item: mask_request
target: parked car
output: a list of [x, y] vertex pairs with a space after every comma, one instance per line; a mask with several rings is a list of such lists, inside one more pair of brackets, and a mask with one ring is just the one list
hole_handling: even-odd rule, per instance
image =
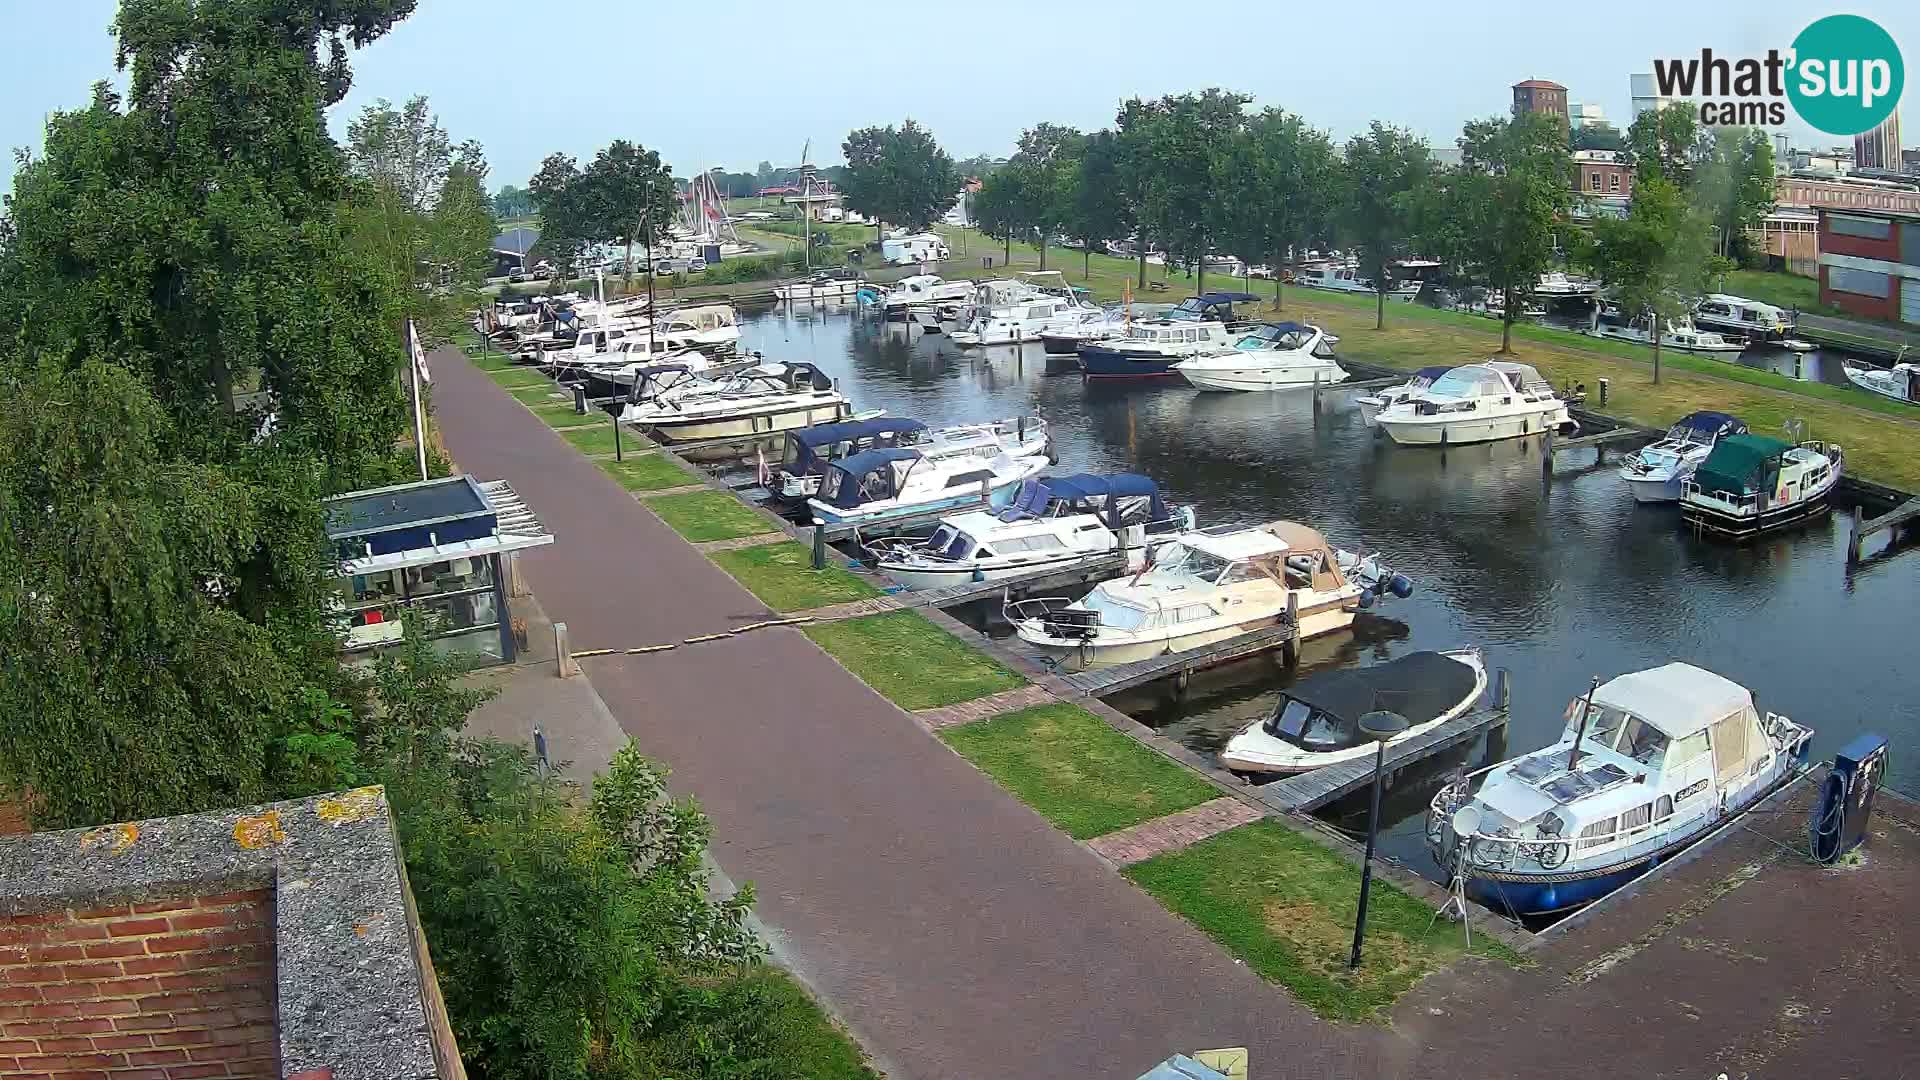
[[689, 273], [704, 271], [708, 267], [704, 257], [696, 256], [689, 260], [687, 267]]

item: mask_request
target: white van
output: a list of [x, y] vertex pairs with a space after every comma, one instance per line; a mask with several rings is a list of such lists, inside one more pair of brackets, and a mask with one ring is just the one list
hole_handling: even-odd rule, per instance
[[884, 262], [890, 265], [903, 266], [926, 262], [938, 262], [950, 256], [948, 246], [935, 234], [919, 234], [910, 236], [883, 240], [881, 253]]

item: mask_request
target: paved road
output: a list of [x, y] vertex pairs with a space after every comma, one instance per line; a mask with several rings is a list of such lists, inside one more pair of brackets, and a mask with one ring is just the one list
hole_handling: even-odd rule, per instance
[[[591, 679], [623, 728], [649, 753], [673, 766], [675, 789], [696, 796], [715, 824], [714, 855], [730, 877], [756, 885], [759, 913], [800, 975], [824, 996], [893, 1077], [1024, 1076], [1133, 1077], [1174, 1051], [1247, 1044], [1262, 1077], [1394, 1076], [1408, 1069], [1407, 1051], [1377, 1031], [1324, 1025], [994, 785], [791, 629], [776, 629], [653, 655], [588, 660]], [[440, 352], [433, 391], [439, 425], [456, 462], [482, 479], [507, 478], [558, 538], [521, 556], [531, 587], [551, 617], [568, 623], [576, 649], [655, 644], [768, 618], [767, 610], [454, 352]]]

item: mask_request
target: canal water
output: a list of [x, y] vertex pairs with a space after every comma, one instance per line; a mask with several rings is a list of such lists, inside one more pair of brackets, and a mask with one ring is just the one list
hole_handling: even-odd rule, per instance
[[[1437, 874], [1420, 839], [1424, 804], [1453, 769], [1536, 748], [1558, 737], [1564, 705], [1601, 678], [1681, 659], [1721, 673], [1755, 691], [1759, 706], [1816, 727], [1816, 759], [1861, 731], [1881, 731], [1895, 742], [1889, 785], [1920, 791], [1920, 759], [1901, 751], [1920, 738], [1920, 711], [1911, 690], [1920, 618], [1920, 555], [1908, 554], [1849, 573], [1844, 568], [1846, 514], [1741, 548], [1695, 539], [1680, 527], [1675, 509], [1636, 506], [1616, 478], [1619, 452], [1563, 451], [1546, 479], [1536, 439], [1440, 450], [1405, 448], [1374, 437], [1343, 394], [1328, 394], [1317, 417], [1310, 392], [1204, 395], [1180, 385], [1085, 384], [1067, 358], [1048, 358], [1039, 346], [962, 351], [943, 335], [852, 318], [845, 308], [744, 313], [742, 345], [774, 359], [811, 361], [838, 380], [857, 406], [940, 425], [1035, 413], [1048, 418], [1062, 471], [1139, 471], [1154, 477], [1171, 502], [1195, 504], [1202, 525], [1290, 518], [1310, 523], [1343, 548], [1378, 551], [1416, 582], [1415, 594], [1363, 613], [1354, 629], [1304, 643], [1298, 673], [1383, 661], [1416, 650], [1479, 646], [1514, 678], [1508, 728], [1397, 778], [1386, 799], [1384, 850], [1424, 873]], [[1113, 705], [1205, 755], [1270, 709], [1289, 675], [1270, 659], [1256, 658], [1197, 677], [1182, 701], [1160, 686], [1114, 697]], [[1365, 806], [1341, 803], [1326, 812], [1336, 826], [1364, 829]]]

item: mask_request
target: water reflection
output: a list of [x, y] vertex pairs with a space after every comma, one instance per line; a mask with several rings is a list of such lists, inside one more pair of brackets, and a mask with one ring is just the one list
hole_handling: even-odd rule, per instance
[[[1299, 672], [1385, 660], [1412, 650], [1484, 646], [1490, 663], [1514, 672], [1512, 724], [1503, 739], [1517, 751], [1554, 740], [1563, 707], [1591, 679], [1685, 658], [1753, 688], [1761, 705], [1817, 727], [1816, 757], [1863, 730], [1881, 731], [1899, 743], [1920, 734], [1920, 708], [1907, 690], [1920, 587], [1911, 553], [1850, 578], [1844, 567], [1844, 517], [1740, 547], [1694, 539], [1671, 508], [1636, 506], [1614, 476], [1620, 455], [1566, 451], [1544, 475], [1537, 438], [1447, 449], [1402, 448], [1372, 436], [1343, 392], [1324, 394], [1316, 411], [1311, 392], [1239, 395], [1200, 394], [1179, 385], [1085, 384], [1038, 348], [960, 351], [944, 335], [860, 322], [845, 314], [773, 311], [743, 318], [743, 344], [774, 358], [807, 359], [840, 380], [857, 405], [942, 425], [1036, 412], [1049, 418], [1062, 470], [1148, 472], [1174, 502], [1196, 504], [1202, 524], [1290, 517], [1309, 521], [1342, 546], [1378, 551], [1417, 582], [1415, 595], [1371, 612], [1350, 631], [1307, 643]], [[1178, 702], [1152, 689], [1114, 703], [1200, 752], [1213, 752], [1232, 732], [1268, 710], [1289, 674], [1258, 658], [1207, 674]], [[1425, 866], [1416, 797], [1392, 800], [1385, 849], [1412, 864]], [[1920, 758], [1896, 753], [1888, 781], [1895, 788], [1920, 789]], [[998, 615], [995, 603], [969, 616], [984, 627]], [[1485, 757], [1484, 745], [1464, 753], [1471, 762]]]

